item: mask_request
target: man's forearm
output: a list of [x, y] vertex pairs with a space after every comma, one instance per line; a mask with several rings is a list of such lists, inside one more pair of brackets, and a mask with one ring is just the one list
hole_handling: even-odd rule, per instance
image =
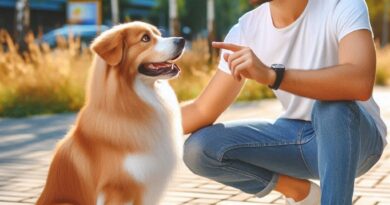
[[296, 70], [292, 69], [286, 70], [285, 75], [280, 88], [281, 89], [294, 94], [301, 96], [318, 100], [326, 100], [330, 101], [335, 100], [359, 100], [363, 101], [368, 99], [371, 97], [375, 76], [375, 68], [360, 68], [351, 64], [345, 64], [318, 70]]
[[181, 105], [182, 121], [183, 132], [186, 134], [191, 133], [194, 128], [195, 124], [191, 122], [190, 116], [193, 116], [194, 112], [194, 106], [193, 108], [192, 104], [187, 102], [187, 103]]
[[212, 124], [211, 120], [207, 119], [207, 117], [202, 115], [201, 113], [194, 102], [188, 102], [186, 103], [181, 105], [182, 121], [182, 123], [184, 134], [188, 134], [193, 132], [201, 127], [205, 126], [209, 124]]

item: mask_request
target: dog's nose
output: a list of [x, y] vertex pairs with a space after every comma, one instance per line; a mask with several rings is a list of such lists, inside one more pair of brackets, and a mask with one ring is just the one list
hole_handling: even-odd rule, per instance
[[185, 39], [181, 37], [176, 37], [174, 40], [174, 44], [181, 48], [184, 48], [185, 43]]

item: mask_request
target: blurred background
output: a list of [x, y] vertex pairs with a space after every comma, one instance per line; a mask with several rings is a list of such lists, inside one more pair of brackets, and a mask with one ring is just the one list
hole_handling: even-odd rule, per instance
[[[181, 76], [171, 82], [178, 96], [180, 101], [191, 100], [199, 94], [215, 71], [218, 59], [218, 52], [210, 48], [210, 42], [214, 40], [222, 40], [241, 15], [261, 4], [265, 0], [0, 0], [0, 117], [22, 117], [37, 114], [57, 113], [78, 111], [83, 104], [86, 79], [92, 56], [88, 48], [90, 42], [100, 33], [119, 23], [137, 20], [145, 21], [155, 25], [160, 29], [164, 36], [184, 36], [187, 41], [187, 51], [178, 64], [182, 69]], [[376, 82], [378, 86], [385, 86], [389, 84], [390, 70], [390, 48], [388, 44], [390, 37], [390, 0], [366, 0], [378, 50], [377, 55], [377, 75]], [[266, 87], [248, 80], [237, 101], [244, 101], [256, 100], [273, 97], [272, 92]]]

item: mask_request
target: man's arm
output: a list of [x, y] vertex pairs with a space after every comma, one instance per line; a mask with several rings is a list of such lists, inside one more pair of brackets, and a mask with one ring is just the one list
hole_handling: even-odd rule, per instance
[[281, 85], [281, 89], [285, 90], [292, 93], [303, 96], [320, 100], [367, 100], [371, 97], [374, 83], [375, 81], [376, 59], [375, 49], [371, 34], [368, 30], [362, 30], [351, 33], [342, 39], [339, 46], [339, 65], [319, 70], [301, 71], [303, 70], [289, 70], [285, 73], [285, 77]]
[[[300, 70], [290, 69], [286, 70], [280, 89], [290, 92], [297, 95], [319, 100], [366, 100], [371, 97], [375, 78], [376, 59], [375, 48], [370, 31], [366, 30], [359, 30], [351, 33], [346, 36], [340, 41], [339, 48], [339, 65], [318, 70]], [[275, 80], [275, 73], [261, 62], [253, 53], [250, 49], [232, 44], [220, 43], [213, 43], [214, 47], [226, 49], [233, 51], [235, 53], [224, 56], [228, 63], [234, 77], [239, 80], [242, 77], [254, 79], [260, 83], [268, 85], [272, 84]]]
[[227, 74], [222, 71], [218, 70], [207, 86], [199, 97], [193, 101], [182, 105], [182, 121], [184, 132], [187, 134], [197, 130], [205, 126], [212, 124], [229, 105], [232, 104], [235, 99], [239, 93], [244, 83], [244, 80], [240, 81], [237, 81], [232, 78], [231, 75]]

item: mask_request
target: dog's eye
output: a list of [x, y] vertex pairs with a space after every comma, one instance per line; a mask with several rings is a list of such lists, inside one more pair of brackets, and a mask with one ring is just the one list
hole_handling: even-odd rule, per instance
[[145, 34], [142, 38], [141, 41], [144, 42], [149, 42], [151, 39], [149, 35]]

